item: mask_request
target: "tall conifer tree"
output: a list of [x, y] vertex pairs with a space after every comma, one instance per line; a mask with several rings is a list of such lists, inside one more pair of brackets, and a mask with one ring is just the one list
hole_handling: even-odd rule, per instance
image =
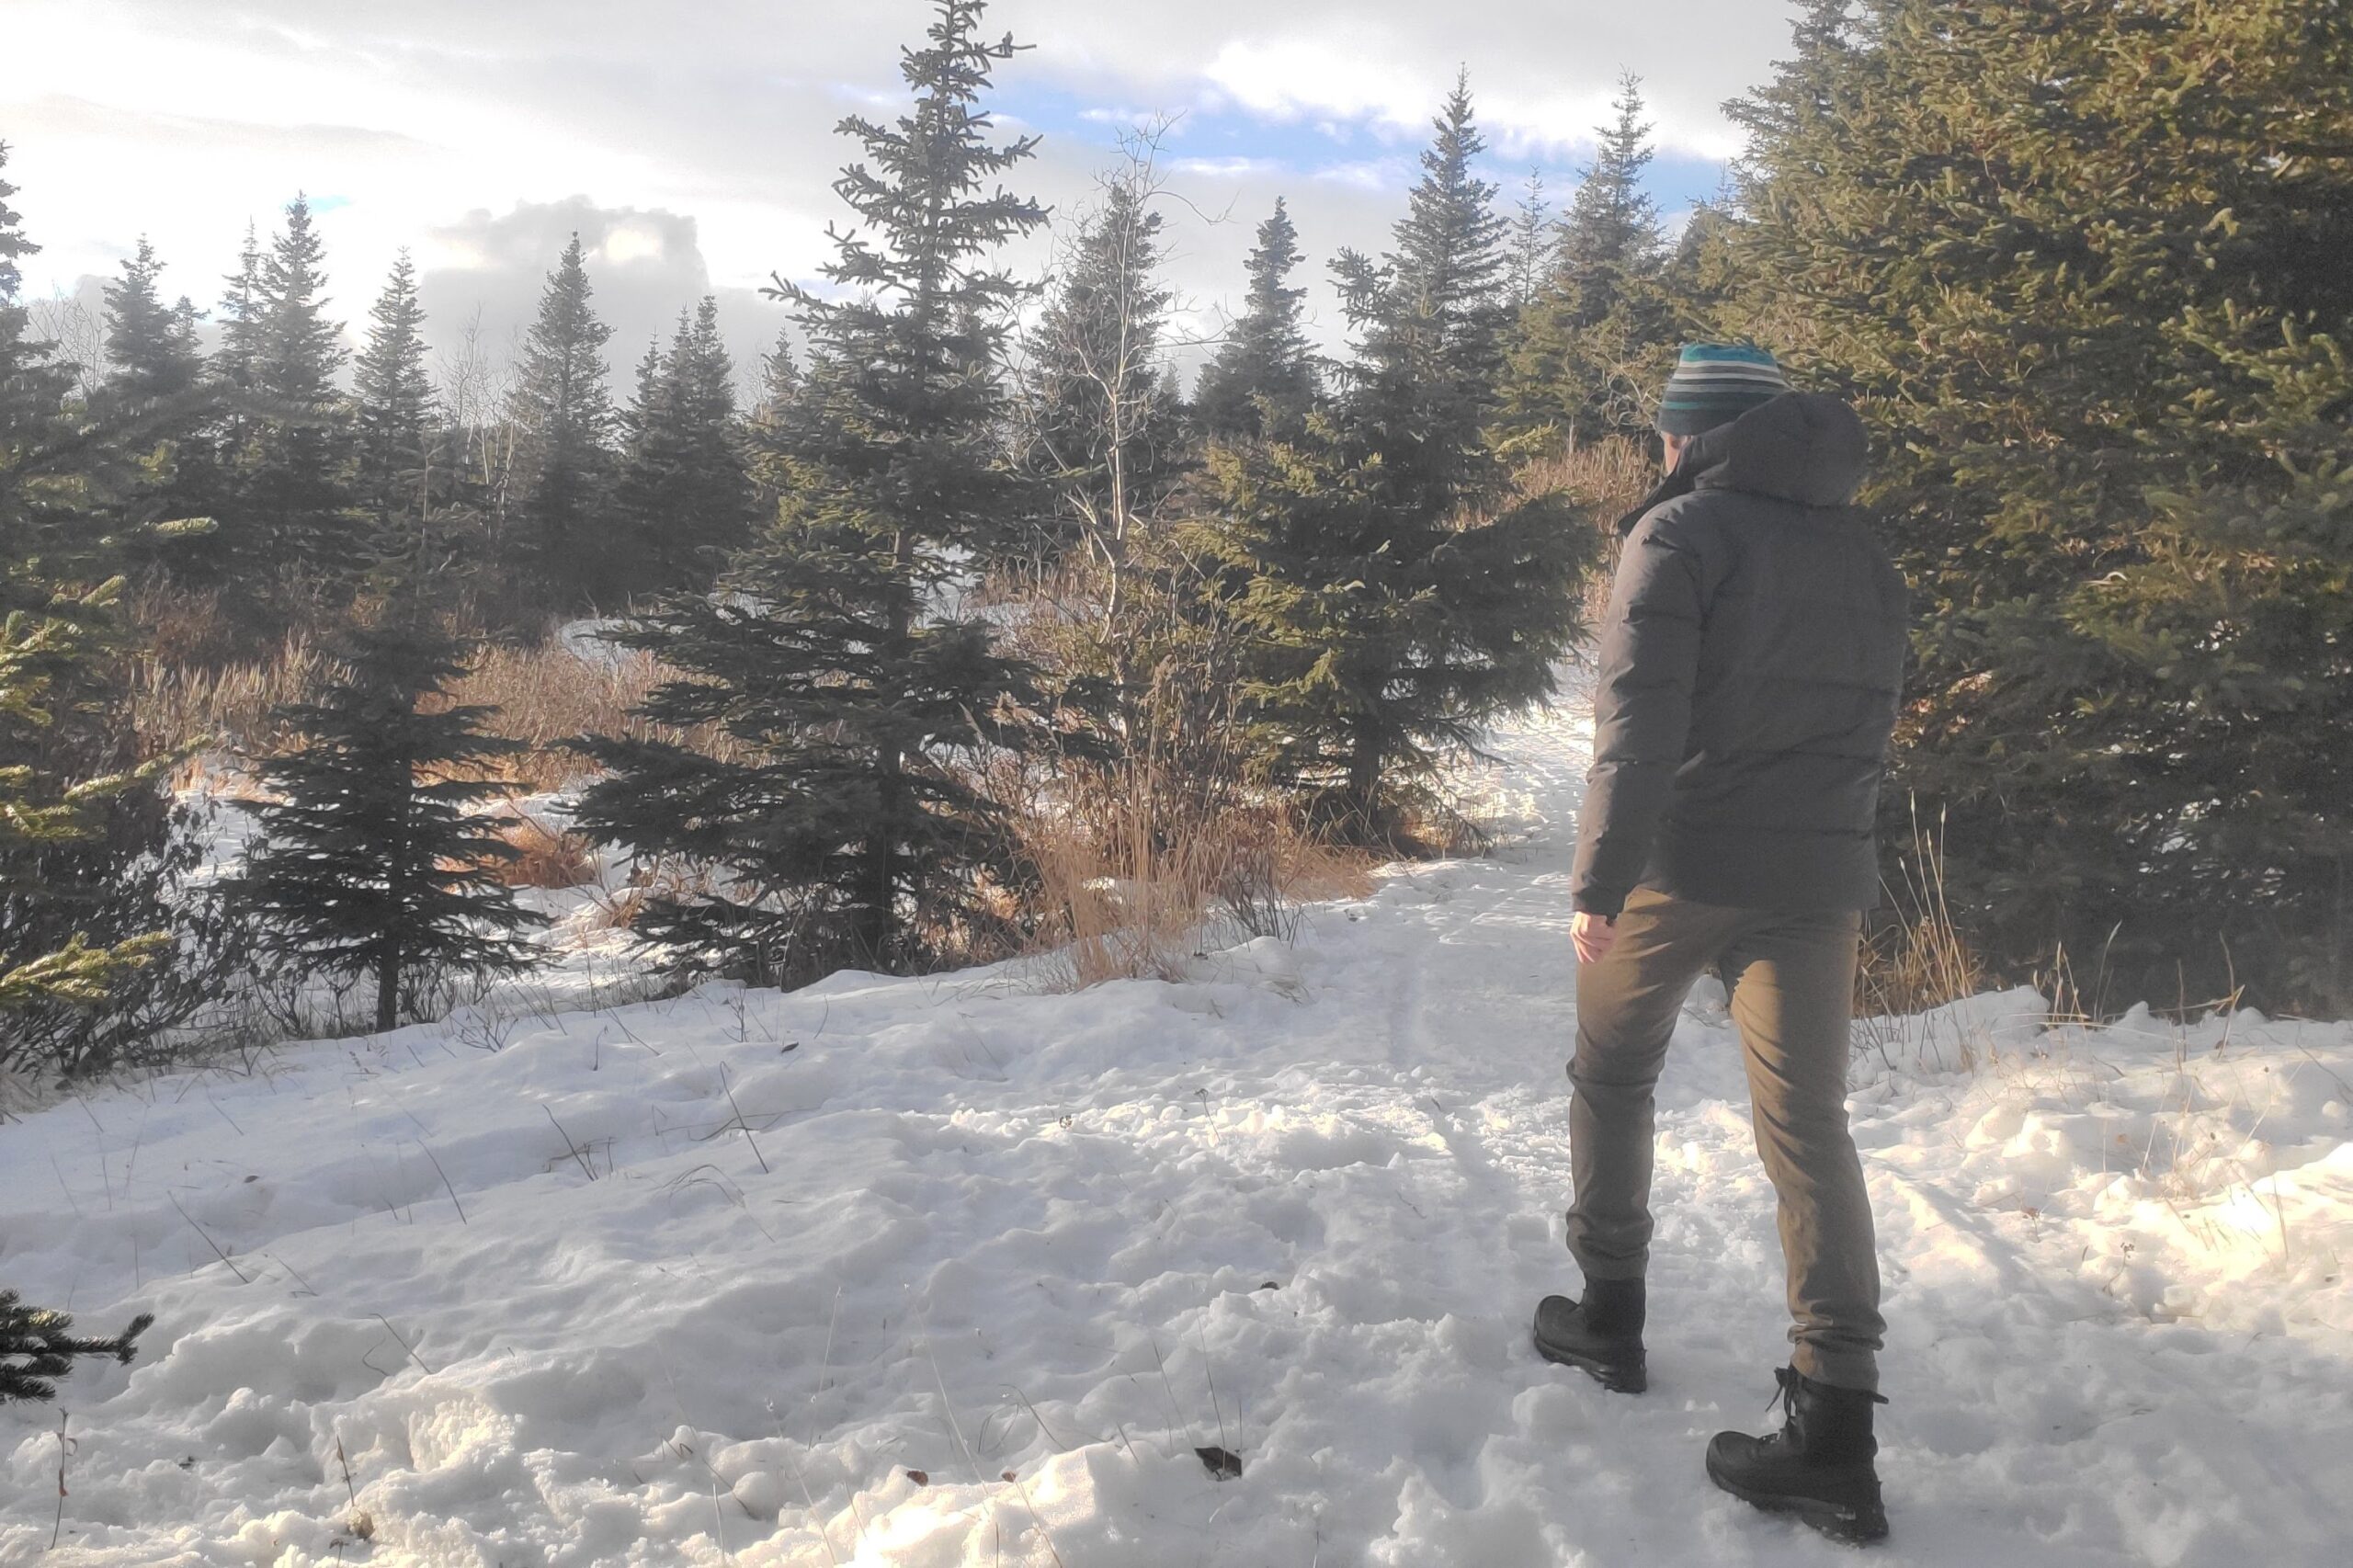
[[1515, 206], [1509, 239], [1506, 292], [1515, 310], [1524, 311], [1535, 301], [1551, 270], [1552, 259], [1558, 244], [1551, 207], [1545, 197], [1541, 170], [1530, 170], [1520, 199]]
[[203, 548], [218, 528], [211, 515], [221, 500], [221, 477], [211, 433], [220, 415], [216, 398], [202, 393], [207, 372], [195, 329], [200, 315], [187, 296], [166, 304], [157, 285], [164, 266], [142, 237], [133, 257], [123, 263], [121, 278], [106, 285], [103, 297], [107, 369], [98, 401], [110, 417], [132, 412], [159, 441], [151, 453], [153, 481], [137, 499], [141, 509], [151, 503], [165, 520], [155, 540], [142, 542], [166, 563], [185, 562], [189, 551]]
[[551, 272], [526, 342], [512, 412], [519, 429], [516, 517], [521, 534], [517, 553], [559, 608], [575, 609], [620, 591], [623, 574], [611, 532], [609, 494], [615, 463], [611, 444], [617, 422], [607, 382], [609, 368], [603, 353], [612, 330], [594, 315], [583, 244], [575, 233]]
[[706, 587], [727, 556], [747, 540], [754, 498], [736, 411], [733, 366], [718, 331], [715, 299], [705, 298], [690, 316], [683, 313], [666, 355], [649, 349], [634, 406], [624, 415], [625, 446], [615, 501], [632, 581], [653, 590]]
[[1377, 441], [1386, 471], [1382, 483], [1412, 510], [1439, 518], [1495, 483], [1500, 468], [1486, 444], [1483, 427], [1500, 380], [1506, 320], [1506, 220], [1495, 210], [1495, 186], [1477, 176], [1474, 163], [1483, 150], [1465, 75], [1459, 79], [1435, 124], [1436, 138], [1421, 156], [1422, 176], [1409, 195], [1407, 214], [1393, 229], [1393, 248], [1378, 266], [1355, 251], [1343, 251], [1336, 266], [1344, 310], [1357, 336], [1357, 356], [1346, 371], [1351, 416]]
[[105, 347], [109, 368], [104, 385], [108, 396], [133, 403], [180, 395], [196, 387], [203, 373], [203, 361], [196, 338], [197, 311], [186, 296], [167, 305], [157, 285], [164, 266], [143, 236], [133, 257], [122, 264], [122, 277], [104, 286]]
[[1651, 403], [1679, 339], [1680, 315], [1661, 281], [1665, 243], [1656, 207], [1642, 183], [1654, 153], [1638, 77], [1622, 76], [1611, 122], [1597, 129], [1598, 146], [1558, 225], [1552, 267], [1522, 317], [1512, 348], [1506, 393], [1506, 423], [1518, 431], [1562, 428], [1576, 442], [1620, 432], [1647, 432]]
[[845, 292], [828, 299], [785, 286], [812, 357], [786, 427], [789, 474], [775, 522], [730, 564], [718, 597], [681, 598], [644, 622], [633, 640], [687, 674], [649, 700], [643, 716], [661, 724], [715, 727], [735, 744], [727, 757], [651, 742], [597, 740], [588, 748], [609, 772], [585, 793], [579, 821], [601, 838], [645, 855], [682, 855], [717, 869], [710, 895], [656, 901], [640, 928], [671, 947], [677, 963], [770, 978], [809, 975], [845, 963], [904, 970], [933, 961], [982, 921], [981, 880], [1003, 852], [995, 812], [951, 758], [1020, 737], [1025, 671], [992, 650], [989, 627], [942, 612], [932, 595], [1017, 503], [1018, 484], [999, 446], [1006, 412], [998, 369], [1008, 309], [1023, 289], [985, 259], [997, 245], [1042, 223], [1043, 209], [993, 184], [1033, 152], [1033, 138], [995, 145], [982, 96], [1014, 44], [980, 38], [981, 0], [942, 0], [923, 46], [904, 51], [901, 70], [915, 101], [892, 125], [851, 116], [841, 126], [864, 150], [835, 187], [857, 217], [824, 271]]
[[172, 938], [188, 914], [180, 885], [193, 857], [189, 841], [173, 838], [174, 810], [157, 778], [165, 762], [143, 756], [129, 710], [130, 664], [118, 599], [124, 543], [156, 516], [154, 448], [177, 402], [153, 398], [131, 409], [69, 407], [75, 376], [34, 338], [19, 299], [17, 258], [33, 251], [6, 200], [14, 187], [0, 178], [0, 1063], [70, 1074], [108, 1066], [154, 1025], [178, 1021], [195, 999], [179, 984], [194, 957]]
[[2336, 5], [2182, 6], [2156, 0], [1938, 6], [1915, 0], [1810, 6], [1791, 61], [1734, 112], [1752, 135], [1733, 248], [1756, 286], [1731, 324], [1772, 336], [1800, 371], [1848, 392], [1881, 434], [1873, 502], [1922, 604], [1898, 779], [1943, 830], [1948, 895], [1995, 959], [2022, 971], [2064, 948], [2086, 987], [2105, 969], [2113, 996], [2210, 996], [2240, 983], [2271, 1005], [2346, 1006], [2353, 939], [2353, 729], [2346, 588], [2353, 580], [2353, 17]]
[[356, 494], [379, 528], [392, 527], [395, 518], [406, 518], [412, 531], [430, 509], [433, 451], [440, 415], [425, 359], [424, 318], [413, 261], [403, 249], [371, 310], [369, 336], [355, 364]]
[[762, 528], [773, 517], [778, 500], [790, 480], [790, 432], [803, 382], [801, 369], [792, 348], [790, 327], [780, 329], [776, 344], [761, 360], [761, 392], [745, 425], [745, 470], [753, 488], [752, 518], [756, 528]]
[[1393, 251], [1380, 263], [1345, 254], [1337, 270], [1358, 346], [1338, 408], [1267, 446], [1212, 450], [1212, 475], [1223, 509], [1211, 545], [1223, 563], [1227, 611], [1256, 644], [1245, 688], [1260, 756], [1273, 780], [1300, 790], [1338, 824], [1379, 843], [1394, 840], [1399, 806], [1447, 751], [1471, 745], [1495, 714], [1541, 699], [1576, 627], [1574, 585], [1596, 548], [1554, 495], [1509, 501], [1504, 465], [1486, 442], [1506, 318], [1504, 222], [1493, 210], [1494, 188], [1472, 171], [1482, 148], [1466, 85], [1459, 83], [1438, 119]]
[[222, 292], [214, 314], [220, 336], [207, 365], [207, 379], [219, 396], [200, 432], [208, 468], [197, 476], [211, 527], [168, 544], [165, 560], [173, 573], [190, 581], [225, 586], [243, 581], [235, 563], [256, 554], [236, 469], [256, 426], [256, 376], [262, 346], [262, 250], [256, 225], [249, 221], [239, 252], [237, 269], [222, 278]]
[[1556, 267], [1573, 319], [1580, 326], [1597, 324], [1621, 304], [1633, 286], [1655, 269], [1664, 244], [1656, 206], [1642, 184], [1654, 153], [1639, 78], [1630, 74], [1621, 77], [1612, 121], [1599, 130], [1597, 152], [1585, 171], [1561, 223]]
[[352, 537], [349, 409], [336, 382], [345, 357], [339, 324], [325, 318], [324, 249], [306, 199], [299, 196], [286, 208], [285, 223], [262, 258], [249, 337], [241, 318], [239, 352], [250, 349], [250, 385], [273, 409], [247, 423], [243, 447], [233, 457], [242, 536], [231, 539], [233, 557], [252, 580], [296, 567], [326, 575], [340, 575], [348, 561]]
[[222, 337], [211, 364], [215, 374], [225, 386], [237, 391], [249, 391], [255, 386], [256, 367], [262, 354], [263, 290], [263, 256], [256, 226], [249, 221], [239, 256], [239, 269], [223, 279], [224, 289], [220, 309]]
[[94, 940], [72, 920], [57, 921], [55, 901], [69, 890], [43, 885], [48, 850], [100, 837], [108, 801], [137, 788], [138, 775], [91, 767], [89, 757], [56, 744], [60, 704], [74, 708], [104, 688], [106, 645], [113, 631], [112, 594], [87, 578], [93, 564], [74, 549], [74, 433], [63, 412], [74, 374], [52, 361], [48, 342], [32, 337], [29, 314], [20, 299], [20, 258], [37, 252], [9, 202], [17, 188], [5, 178], [7, 147], [0, 142], [0, 1064], [18, 1065], [11, 1014], [51, 1001], [85, 1005], [104, 1000], [124, 973], [148, 961], [160, 937], [149, 933], [125, 944]]
[[1202, 371], [1195, 393], [1196, 418], [1212, 438], [1266, 434], [1270, 412], [1277, 428], [1295, 426], [1313, 405], [1322, 389], [1302, 322], [1302, 302], [1307, 290], [1289, 281], [1301, 259], [1296, 229], [1279, 197], [1272, 214], [1261, 222], [1246, 264], [1247, 288], [1244, 311]]

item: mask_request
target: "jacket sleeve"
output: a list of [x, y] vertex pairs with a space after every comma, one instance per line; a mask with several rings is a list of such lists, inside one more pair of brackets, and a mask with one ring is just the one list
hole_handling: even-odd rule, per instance
[[1706, 573], [1696, 551], [1670, 519], [1654, 514], [1639, 525], [1625, 543], [1602, 636], [1596, 707], [1595, 755], [1583, 802], [1571, 892], [1575, 909], [1614, 919], [1643, 872], [1676, 778], [1686, 757], [1707, 601]]

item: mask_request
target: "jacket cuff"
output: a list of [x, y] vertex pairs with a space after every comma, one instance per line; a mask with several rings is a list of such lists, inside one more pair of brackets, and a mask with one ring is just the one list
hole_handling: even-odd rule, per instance
[[1586, 890], [1573, 893], [1573, 908], [1574, 912], [1593, 915], [1608, 920], [1614, 920], [1622, 913], [1626, 898], [1623, 893], [1613, 894], [1596, 890]]

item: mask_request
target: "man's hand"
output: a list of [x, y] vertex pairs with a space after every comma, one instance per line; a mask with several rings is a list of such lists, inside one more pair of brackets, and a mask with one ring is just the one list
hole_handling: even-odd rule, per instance
[[1573, 916], [1573, 941], [1579, 961], [1586, 964], [1597, 963], [1607, 955], [1618, 938], [1613, 919], [1581, 911]]

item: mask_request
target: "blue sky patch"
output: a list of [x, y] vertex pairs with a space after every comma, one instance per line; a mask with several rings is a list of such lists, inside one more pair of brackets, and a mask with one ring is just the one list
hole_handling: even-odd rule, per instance
[[[1256, 176], [1276, 181], [1325, 179], [1402, 194], [1418, 176], [1417, 157], [1427, 135], [1404, 135], [1389, 124], [1302, 117], [1290, 119], [1259, 116], [1234, 106], [1167, 110], [1176, 119], [1162, 142], [1163, 165], [1176, 176]], [[1120, 132], [1152, 119], [1154, 106], [1100, 103], [1034, 83], [1001, 85], [991, 104], [1006, 128], [1040, 133], [1067, 152], [1074, 146], [1095, 150], [1107, 165], [1114, 159]], [[1664, 219], [1676, 222], [1695, 202], [1715, 196], [1725, 178], [1725, 164], [1703, 157], [1662, 153], [1654, 158], [1645, 182]], [[1592, 150], [1587, 144], [1550, 161], [1540, 161], [1547, 199], [1556, 208], [1569, 197]], [[1530, 164], [1489, 155], [1482, 171], [1501, 187], [1498, 204], [1507, 208], [1520, 199]]]

